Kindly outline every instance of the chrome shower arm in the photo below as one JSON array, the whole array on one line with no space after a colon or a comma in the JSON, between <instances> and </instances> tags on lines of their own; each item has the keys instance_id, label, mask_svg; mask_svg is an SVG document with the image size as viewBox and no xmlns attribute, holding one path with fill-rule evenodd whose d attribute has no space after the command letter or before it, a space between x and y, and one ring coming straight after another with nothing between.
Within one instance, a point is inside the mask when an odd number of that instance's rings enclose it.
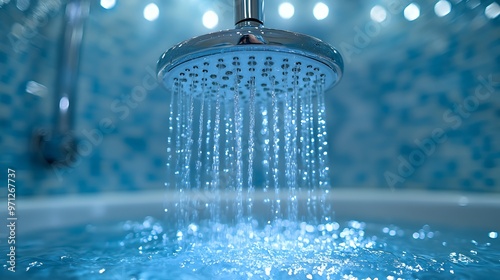
<instances>
[{"instance_id":1,"label":"chrome shower arm","mask_svg":"<svg viewBox=\"0 0 500 280\"><path fill-rule=\"evenodd\" d=\"M256 25L258 26L263 25L264 17L263 8L263 4L264 0L234 0L235 18L235 26L249 26Z\"/></svg>"},{"instance_id":2,"label":"chrome shower arm","mask_svg":"<svg viewBox=\"0 0 500 280\"><path fill-rule=\"evenodd\" d=\"M89 13L89 8L90 4L88 0L70 0L66 5L66 9L64 18L62 40L56 89L56 103L57 119L56 132L63 134L67 134L72 130L74 122L74 116L77 81L84 24Z\"/></svg>"},{"instance_id":3,"label":"chrome shower arm","mask_svg":"<svg viewBox=\"0 0 500 280\"><path fill-rule=\"evenodd\" d=\"M76 107L75 101L77 88L78 72L80 61L80 53L84 30L84 24L89 14L90 4L90 0L68 0L66 4L62 27L61 41L55 89L55 122L54 127L48 128L41 128L35 132L35 143L43 161L56 169L63 167L69 167L76 162L78 154L77 148L78 144L77 138L74 132L74 115Z\"/></svg>"}]
</instances>

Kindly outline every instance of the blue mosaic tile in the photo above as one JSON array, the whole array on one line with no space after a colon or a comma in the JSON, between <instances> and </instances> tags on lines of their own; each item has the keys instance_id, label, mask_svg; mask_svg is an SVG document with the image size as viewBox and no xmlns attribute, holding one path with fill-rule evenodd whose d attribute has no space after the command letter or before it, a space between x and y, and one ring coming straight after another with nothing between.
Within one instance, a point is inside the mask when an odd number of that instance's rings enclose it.
<instances>
[{"instance_id":1,"label":"blue mosaic tile","mask_svg":"<svg viewBox=\"0 0 500 280\"><path fill-rule=\"evenodd\" d=\"M98 157L100 156L95 156L92 158L92 162L90 165L90 175L93 176L102 176L101 168L101 164L102 158Z\"/></svg>"},{"instance_id":2,"label":"blue mosaic tile","mask_svg":"<svg viewBox=\"0 0 500 280\"><path fill-rule=\"evenodd\" d=\"M0 63L5 64L8 62L8 57L7 53L6 53L2 51L0 51Z\"/></svg>"},{"instance_id":3,"label":"blue mosaic tile","mask_svg":"<svg viewBox=\"0 0 500 280\"><path fill-rule=\"evenodd\" d=\"M157 174L151 173L147 173L146 175L146 179L149 181L158 181L159 178L158 178Z\"/></svg>"},{"instance_id":4,"label":"blue mosaic tile","mask_svg":"<svg viewBox=\"0 0 500 280\"><path fill-rule=\"evenodd\" d=\"M112 165L112 170L116 172L118 172L120 169L120 164L117 162L113 162Z\"/></svg>"},{"instance_id":5,"label":"blue mosaic tile","mask_svg":"<svg viewBox=\"0 0 500 280\"><path fill-rule=\"evenodd\" d=\"M165 163L165 159L158 157L153 157L153 158L152 162L155 167L163 167L166 162Z\"/></svg>"},{"instance_id":6,"label":"blue mosaic tile","mask_svg":"<svg viewBox=\"0 0 500 280\"><path fill-rule=\"evenodd\" d=\"M146 147L147 147L145 139L141 138L133 137L125 137L123 140L125 144L129 145L133 150L140 152L146 151Z\"/></svg>"},{"instance_id":7,"label":"blue mosaic tile","mask_svg":"<svg viewBox=\"0 0 500 280\"><path fill-rule=\"evenodd\" d=\"M12 103L12 96L6 93L0 93L0 103L7 105L13 104Z\"/></svg>"},{"instance_id":8,"label":"blue mosaic tile","mask_svg":"<svg viewBox=\"0 0 500 280\"><path fill-rule=\"evenodd\" d=\"M472 150L472 159L474 160L478 160L482 158L481 148L480 150L479 147L473 147Z\"/></svg>"},{"instance_id":9,"label":"blue mosaic tile","mask_svg":"<svg viewBox=\"0 0 500 280\"><path fill-rule=\"evenodd\" d=\"M102 81L98 78L100 77L95 77L92 79L91 86L91 90L96 93L101 91L102 89L101 85Z\"/></svg>"},{"instance_id":10,"label":"blue mosaic tile","mask_svg":"<svg viewBox=\"0 0 500 280\"><path fill-rule=\"evenodd\" d=\"M482 148L484 152L491 152L492 150L493 145L492 144L492 136L488 135L484 137L483 138L483 143Z\"/></svg>"},{"instance_id":11,"label":"blue mosaic tile","mask_svg":"<svg viewBox=\"0 0 500 280\"><path fill-rule=\"evenodd\" d=\"M10 84L12 80L13 76L14 78L15 73L13 69L8 68L6 72L1 76L0 77L0 82L4 84Z\"/></svg>"},{"instance_id":12,"label":"blue mosaic tile","mask_svg":"<svg viewBox=\"0 0 500 280\"><path fill-rule=\"evenodd\" d=\"M365 173L359 173L357 174L356 175L354 181L355 183L362 184L366 182L368 177L369 176Z\"/></svg>"},{"instance_id":13,"label":"blue mosaic tile","mask_svg":"<svg viewBox=\"0 0 500 280\"><path fill-rule=\"evenodd\" d=\"M461 187L464 189L471 189L473 185L471 180L469 179L462 179L460 183Z\"/></svg>"},{"instance_id":14,"label":"blue mosaic tile","mask_svg":"<svg viewBox=\"0 0 500 280\"><path fill-rule=\"evenodd\" d=\"M482 179L484 178L484 174L483 171L478 170L474 170L476 171L473 171L472 176L475 179Z\"/></svg>"},{"instance_id":15,"label":"blue mosaic tile","mask_svg":"<svg viewBox=\"0 0 500 280\"><path fill-rule=\"evenodd\" d=\"M129 77L133 75L134 71L134 69L133 68L129 66L125 66L122 70L122 74L126 77Z\"/></svg>"},{"instance_id":16,"label":"blue mosaic tile","mask_svg":"<svg viewBox=\"0 0 500 280\"><path fill-rule=\"evenodd\" d=\"M447 171L450 172L451 175L455 174L457 170L458 164L456 161L449 161L447 164Z\"/></svg>"},{"instance_id":17,"label":"blue mosaic tile","mask_svg":"<svg viewBox=\"0 0 500 280\"><path fill-rule=\"evenodd\" d=\"M490 178L486 178L484 181L485 186L489 187L491 188L496 186L496 181L494 179Z\"/></svg>"},{"instance_id":18,"label":"blue mosaic tile","mask_svg":"<svg viewBox=\"0 0 500 280\"><path fill-rule=\"evenodd\" d=\"M497 163L496 162L493 158L489 157L485 158L487 159L484 159L483 163L483 167L487 169L492 169L497 167Z\"/></svg>"},{"instance_id":19,"label":"blue mosaic tile","mask_svg":"<svg viewBox=\"0 0 500 280\"><path fill-rule=\"evenodd\" d=\"M422 14L418 20L407 22L402 13L393 16L387 26L365 46L346 60L343 80L327 97L327 116L332 179L335 187L384 189L388 187L383 175L385 171L397 170L399 155L406 159L417 147L414 140L430 136L434 129L442 128L447 138L414 174L395 188L409 189L479 191L500 192L498 165L500 149L498 124L500 120L500 101L497 94L481 102L468 118L462 118L458 127L443 118L444 113L474 94L480 76L500 75L500 18L489 20L484 17L484 9L491 1L485 2L473 9L467 7L469 1L453 1L451 14L440 19L433 14L433 2L420 1ZM51 21L25 52L16 52L10 48L0 50L0 104L1 108L0 129L4 132L0 138L1 152L7 151L23 162L18 164L33 173L33 179L27 179L24 195L60 195L74 192L135 191L163 185L165 166L165 141L150 141L156 137L164 137L170 95L160 86L148 92L147 98L125 116L112 110L111 105L116 99L123 103L148 72L146 67L152 67L163 50L184 39L209 32L190 17L177 15L150 23L143 20L138 2L110 10L103 10L98 4L94 5L85 29L79 77L75 130L81 134L82 128L97 128L101 119L108 116L116 127L90 155L60 183L47 169L33 159L28 148L33 127L40 124L50 127L53 116L53 99L60 34L60 16ZM357 14L336 14L343 27L332 33L331 26L301 19L295 31L316 36L338 47L341 42L353 43L354 29L370 21L369 15L361 11L370 11L370 1L343 1L335 4L340 8ZM24 91L28 80L44 83L49 92L47 97L32 96ZM0 18L6 19L0 26L0 34L7 34L15 22L0 9ZM4 117L20 121L14 129ZM279 23L271 11L266 11L267 16ZM8 10L23 15L12 4ZM480 26L473 26L480 20L484 23ZM261 176L254 181L262 183ZM165 34L165 26L171 27Z\"/></svg>"}]
</instances>

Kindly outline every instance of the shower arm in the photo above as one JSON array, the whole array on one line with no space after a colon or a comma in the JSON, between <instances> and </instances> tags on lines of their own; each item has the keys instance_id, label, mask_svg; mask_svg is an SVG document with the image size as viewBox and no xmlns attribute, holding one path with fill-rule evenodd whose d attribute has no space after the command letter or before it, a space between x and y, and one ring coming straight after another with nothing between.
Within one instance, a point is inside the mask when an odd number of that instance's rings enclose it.
<instances>
[{"instance_id":1,"label":"shower arm","mask_svg":"<svg viewBox=\"0 0 500 280\"><path fill-rule=\"evenodd\" d=\"M62 134L70 132L74 124L74 116L77 79L79 65L84 23L89 13L89 1L85 0L81 1L73 1L67 2L63 31L62 46L60 56L59 67L58 71L56 104L57 112L57 124L56 131Z\"/></svg>"},{"instance_id":2,"label":"shower arm","mask_svg":"<svg viewBox=\"0 0 500 280\"><path fill-rule=\"evenodd\" d=\"M45 162L51 164L57 163L65 166L69 166L74 162L77 155L77 140L74 131L74 115L76 107L75 103L81 47L84 30L84 25L89 13L90 5L90 0L68 0L65 6L65 11L63 18L60 50L57 73L55 92L55 126L51 128L38 131L36 137L39 150Z\"/></svg>"},{"instance_id":3,"label":"shower arm","mask_svg":"<svg viewBox=\"0 0 500 280\"><path fill-rule=\"evenodd\" d=\"M260 27L263 25L264 15L263 9L264 5L264 0L235 0L234 2L235 20L235 24L237 28L246 27Z\"/></svg>"}]
</instances>

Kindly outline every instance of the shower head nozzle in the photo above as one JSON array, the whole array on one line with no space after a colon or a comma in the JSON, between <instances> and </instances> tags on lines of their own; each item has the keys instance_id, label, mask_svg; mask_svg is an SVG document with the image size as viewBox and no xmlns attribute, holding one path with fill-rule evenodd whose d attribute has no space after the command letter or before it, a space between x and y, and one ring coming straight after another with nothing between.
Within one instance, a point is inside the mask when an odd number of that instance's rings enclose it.
<instances>
[{"instance_id":1,"label":"shower head nozzle","mask_svg":"<svg viewBox=\"0 0 500 280\"><path fill-rule=\"evenodd\" d=\"M212 98L216 96L229 99L234 96L234 92L238 91L242 99L248 98L250 90L255 90L256 99L265 99L272 94L279 96L286 92L294 91L299 92L317 88L324 90L332 87L340 80L343 70L343 60L338 51L331 46L313 37L297 33L267 28L262 27L259 16L253 17L256 12L242 12L241 14L252 17L245 20L240 20L236 17L237 24L235 29L216 32L196 37L180 43L167 50L160 58L157 65L158 79L169 89L188 93L201 98ZM263 2L259 0L253 2Z\"/></svg>"}]
</instances>

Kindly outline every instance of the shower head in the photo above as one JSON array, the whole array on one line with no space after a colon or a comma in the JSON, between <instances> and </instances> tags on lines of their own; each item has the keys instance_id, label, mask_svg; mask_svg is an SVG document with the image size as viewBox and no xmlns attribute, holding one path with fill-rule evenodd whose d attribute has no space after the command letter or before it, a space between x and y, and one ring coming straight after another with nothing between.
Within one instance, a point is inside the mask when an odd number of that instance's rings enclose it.
<instances>
[{"instance_id":1,"label":"shower head","mask_svg":"<svg viewBox=\"0 0 500 280\"><path fill-rule=\"evenodd\" d=\"M262 27L262 0L251 0L241 1L235 0L235 16L236 28L212 33L193 38L180 43L167 50L160 58L157 65L158 78L167 88L174 91L192 94L197 98L215 98L232 99L237 92L243 100L250 98L249 92L254 91L254 97L258 100L266 99L273 94L278 98L287 92L296 92L309 91L313 89L325 90L334 86L341 79L343 68L342 57L336 49L318 39L298 33L266 28Z\"/></svg>"}]
</instances>

